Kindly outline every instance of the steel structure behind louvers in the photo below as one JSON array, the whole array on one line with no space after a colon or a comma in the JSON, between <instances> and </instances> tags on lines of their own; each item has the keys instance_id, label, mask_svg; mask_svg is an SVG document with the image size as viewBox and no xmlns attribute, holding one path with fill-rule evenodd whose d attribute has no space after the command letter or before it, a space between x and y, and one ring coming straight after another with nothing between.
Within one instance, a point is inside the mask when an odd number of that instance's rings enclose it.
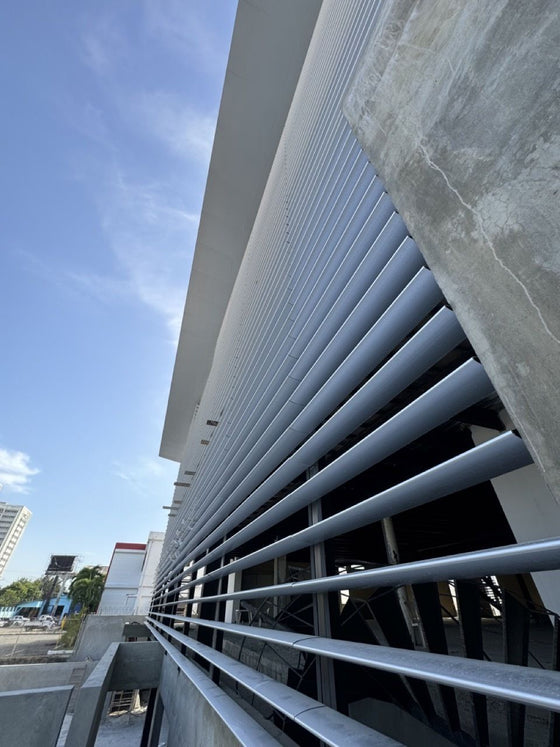
<instances>
[{"instance_id":1,"label":"steel structure behind louvers","mask_svg":"<svg viewBox=\"0 0 560 747\"><path fill-rule=\"evenodd\" d=\"M528 665L529 610L546 629L550 624L528 573L559 568L560 538L517 544L489 481L533 462L518 432L508 429L502 403L375 170L361 150L341 112L341 101L383 3L356 0L323 4L215 347L212 366L186 440L149 622L153 634L180 669L227 722L224 703L239 697L298 743L391 745L418 723L418 745L430 731L458 744L487 743L498 727L486 707L486 697L502 699L512 744L522 744L525 706L560 712L560 674ZM503 638L505 656L485 662L488 631ZM494 427L494 436L475 444L472 433L476 423ZM256 743L240 723L231 721L231 732L240 743ZM389 728L388 710L399 709L404 732ZM459 647L460 630L466 658L449 651ZM550 716L551 735L558 727Z\"/></svg>"}]
</instances>

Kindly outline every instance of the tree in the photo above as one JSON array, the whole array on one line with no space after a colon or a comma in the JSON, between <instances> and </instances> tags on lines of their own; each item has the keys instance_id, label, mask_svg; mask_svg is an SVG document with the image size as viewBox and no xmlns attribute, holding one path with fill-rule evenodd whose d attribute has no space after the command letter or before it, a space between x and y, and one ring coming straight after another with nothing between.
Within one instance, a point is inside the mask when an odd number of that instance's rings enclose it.
<instances>
[{"instance_id":1,"label":"tree","mask_svg":"<svg viewBox=\"0 0 560 747\"><path fill-rule=\"evenodd\" d=\"M14 606L23 602L29 601L40 600L42 591L41 584L42 579L32 580L25 578L21 578L0 590L0 606Z\"/></svg>"},{"instance_id":2,"label":"tree","mask_svg":"<svg viewBox=\"0 0 560 747\"><path fill-rule=\"evenodd\" d=\"M100 601L105 581L105 577L100 571L99 566L82 568L74 578L70 586L69 594L72 599L73 604L81 604L84 612L92 612L96 611Z\"/></svg>"}]
</instances>

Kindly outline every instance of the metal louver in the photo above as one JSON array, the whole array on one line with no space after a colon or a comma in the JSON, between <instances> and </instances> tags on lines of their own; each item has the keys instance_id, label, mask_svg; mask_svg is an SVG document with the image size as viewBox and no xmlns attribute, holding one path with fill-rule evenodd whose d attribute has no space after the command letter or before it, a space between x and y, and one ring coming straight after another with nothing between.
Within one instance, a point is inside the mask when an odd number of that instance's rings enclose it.
<instances>
[{"instance_id":1,"label":"metal louver","mask_svg":"<svg viewBox=\"0 0 560 747\"><path fill-rule=\"evenodd\" d=\"M169 522L149 623L154 636L200 692L222 693L215 708L235 709L233 692L240 687L250 693L252 706L272 709L270 718L297 741L310 735L330 745L398 744L352 715L353 700L336 702L342 687L339 665L355 667L357 681L371 685L373 702L389 702L457 744L471 735L487 744L489 727L479 698L488 696L506 700L510 720L520 713L512 703L560 712L560 674L502 661L478 661L474 643L465 656L449 655L437 583L445 584L455 611L445 619L478 630L480 579L558 569L560 562L560 538L515 544L488 481L531 464L532 458L518 433L504 427L477 446L472 437L473 412L499 424L500 399L380 180L361 151L341 113L340 103L381 2L324 3L215 349L214 362L187 440L179 475L189 474L189 484L177 482L178 509ZM453 511L474 499L491 503L496 523L469 544L458 528L449 552L444 542ZM285 647L306 657L296 682L292 664L266 668L266 645ZM464 727L454 693L446 687L473 692L474 736ZM415 521L428 523L433 544L411 541ZM241 661L244 638L262 646L252 658ZM242 744L261 739L242 730L233 733ZM371 684L369 670L385 672L381 686ZM405 559L396 557L402 537Z\"/></svg>"}]
</instances>

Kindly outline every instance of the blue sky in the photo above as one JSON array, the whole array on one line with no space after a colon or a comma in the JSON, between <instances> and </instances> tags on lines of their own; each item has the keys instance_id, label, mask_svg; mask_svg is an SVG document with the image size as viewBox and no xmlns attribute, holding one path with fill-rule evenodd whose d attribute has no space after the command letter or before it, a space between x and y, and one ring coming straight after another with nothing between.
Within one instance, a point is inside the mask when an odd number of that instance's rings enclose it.
<instances>
[{"instance_id":1,"label":"blue sky","mask_svg":"<svg viewBox=\"0 0 560 747\"><path fill-rule=\"evenodd\" d=\"M164 530L168 516L160 507L170 501L178 466L157 457L187 284L236 7L236 0L87 0L53 3L8 1L0 5L0 66L2 167L0 171L0 404L0 500L28 505L34 515L0 582L2 586L21 576L40 576L51 554L78 554L82 564L108 564L115 541L144 542L150 530Z\"/></svg>"}]
</instances>

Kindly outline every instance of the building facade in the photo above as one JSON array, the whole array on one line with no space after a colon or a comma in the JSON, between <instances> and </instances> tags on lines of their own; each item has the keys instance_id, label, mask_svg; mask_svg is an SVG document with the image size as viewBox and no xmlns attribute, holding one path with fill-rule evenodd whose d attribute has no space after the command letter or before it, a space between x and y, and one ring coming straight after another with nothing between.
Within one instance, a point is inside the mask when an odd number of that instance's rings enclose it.
<instances>
[{"instance_id":1,"label":"building facade","mask_svg":"<svg viewBox=\"0 0 560 747\"><path fill-rule=\"evenodd\" d=\"M99 605L98 614L105 615L120 615L125 614L142 615L148 612L154 588L157 568L160 558L165 533L152 531L149 535L146 543L116 543L107 574L104 589Z\"/></svg>"},{"instance_id":2,"label":"building facade","mask_svg":"<svg viewBox=\"0 0 560 747\"><path fill-rule=\"evenodd\" d=\"M30 510L24 506L18 505L12 505L4 502L0 502L0 578L1 578L8 562L20 539L32 514Z\"/></svg>"},{"instance_id":3,"label":"building facade","mask_svg":"<svg viewBox=\"0 0 560 747\"><path fill-rule=\"evenodd\" d=\"M137 601L139 585L146 553L146 543L135 543L117 542L113 552L97 614L106 615L132 614Z\"/></svg>"},{"instance_id":4,"label":"building facade","mask_svg":"<svg viewBox=\"0 0 560 747\"><path fill-rule=\"evenodd\" d=\"M554 3L525 4L506 0L485 7L419 1L243 1L239 4L160 453L180 463L148 626L165 651L153 734L166 713L171 747L190 733L192 744L555 744L560 737L560 676L558 672L560 533L557 382L560 369L559 257L557 204L559 149L555 126L559 124L557 54L560 25Z\"/></svg>"}]
</instances>

